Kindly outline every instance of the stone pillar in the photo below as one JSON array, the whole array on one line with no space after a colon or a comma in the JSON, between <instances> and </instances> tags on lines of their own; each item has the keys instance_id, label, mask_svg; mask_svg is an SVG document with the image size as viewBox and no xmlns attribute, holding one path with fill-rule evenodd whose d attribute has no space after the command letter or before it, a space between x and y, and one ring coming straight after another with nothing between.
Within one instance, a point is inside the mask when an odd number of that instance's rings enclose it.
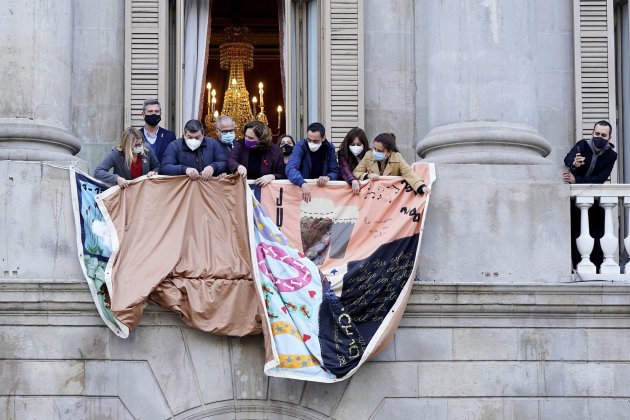
<instances>
[{"instance_id":1,"label":"stone pillar","mask_svg":"<svg viewBox=\"0 0 630 420\"><path fill-rule=\"evenodd\" d=\"M452 163L535 164L544 162L551 149L549 142L538 134L537 127L538 115L534 53L536 42L536 9L530 2L490 0L446 0L428 2L426 6L427 20L427 103L429 133L417 144L416 152L431 162Z\"/></svg>"},{"instance_id":2,"label":"stone pillar","mask_svg":"<svg viewBox=\"0 0 630 420\"><path fill-rule=\"evenodd\" d=\"M72 156L80 150L80 142L71 132L72 68L72 48L73 18L71 1L35 0L18 1L11 0L0 9L0 72L3 76L3 93L0 97L0 160L73 160Z\"/></svg>"}]
</instances>

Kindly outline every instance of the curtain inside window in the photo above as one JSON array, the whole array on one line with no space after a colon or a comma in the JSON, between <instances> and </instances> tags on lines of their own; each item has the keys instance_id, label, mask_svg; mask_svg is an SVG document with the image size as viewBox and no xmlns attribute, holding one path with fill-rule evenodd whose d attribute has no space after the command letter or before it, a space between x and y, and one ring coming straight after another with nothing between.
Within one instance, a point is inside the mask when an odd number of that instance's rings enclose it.
<instances>
[{"instance_id":1,"label":"curtain inside window","mask_svg":"<svg viewBox=\"0 0 630 420\"><path fill-rule=\"evenodd\" d=\"M284 48L284 0L278 0L278 16L279 38L280 68L281 82L283 103L286 104L287 103L286 98L287 93L286 90L286 77L285 73Z\"/></svg>"},{"instance_id":2,"label":"curtain inside window","mask_svg":"<svg viewBox=\"0 0 630 420\"><path fill-rule=\"evenodd\" d=\"M193 119L201 119L205 76L207 65L211 18L210 15L212 0L185 1L184 26L184 62L183 77L182 100L183 122Z\"/></svg>"}]
</instances>

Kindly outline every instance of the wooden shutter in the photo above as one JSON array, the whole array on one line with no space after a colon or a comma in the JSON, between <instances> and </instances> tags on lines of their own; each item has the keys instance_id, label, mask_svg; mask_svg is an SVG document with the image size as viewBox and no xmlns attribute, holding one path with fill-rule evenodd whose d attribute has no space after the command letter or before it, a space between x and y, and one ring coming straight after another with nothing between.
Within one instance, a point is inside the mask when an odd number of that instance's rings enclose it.
<instances>
[{"instance_id":1,"label":"wooden shutter","mask_svg":"<svg viewBox=\"0 0 630 420\"><path fill-rule=\"evenodd\" d=\"M125 7L125 109L124 122L126 127L130 126L137 127L144 125L141 115L143 102L147 99L157 98L161 102L162 112L162 118L166 123L168 114L168 105L166 88L168 75L167 46L168 38L167 34L168 10L168 1L152 0L125 0Z\"/></svg>"},{"instance_id":2,"label":"wooden shutter","mask_svg":"<svg viewBox=\"0 0 630 420\"><path fill-rule=\"evenodd\" d=\"M614 31L612 0L574 0L574 28L575 62L576 114L576 141L590 136L595 122L599 120L609 120L615 132L616 121L615 98Z\"/></svg>"},{"instance_id":3,"label":"wooden shutter","mask_svg":"<svg viewBox=\"0 0 630 420\"><path fill-rule=\"evenodd\" d=\"M323 49L324 63L324 101L328 138L338 144L344 137L348 130L356 126L364 127L364 95L363 91L364 65L363 52L364 48L363 29L363 5L361 0L325 0L324 5L323 33L324 37Z\"/></svg>"}]
</instances>

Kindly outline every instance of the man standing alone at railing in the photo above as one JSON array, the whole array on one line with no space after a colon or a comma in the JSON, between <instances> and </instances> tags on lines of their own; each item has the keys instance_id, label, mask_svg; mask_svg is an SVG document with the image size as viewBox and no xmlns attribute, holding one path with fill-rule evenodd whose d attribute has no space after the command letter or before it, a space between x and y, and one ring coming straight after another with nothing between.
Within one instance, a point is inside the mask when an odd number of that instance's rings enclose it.
<instances>
[{"instance_id":1,"label":"man standing alone at railing","mask_svg":"<svg viewBox=\"0 0 630 420\"><path fill-rule=\"evenodd\" d=\"M591 140L580 140L565 157L564 163L570 169L563 174L563 182L570 184L600 184L605 182L610 175L617 158L617 153L613 150L614 146L610 141L612 134L612 128L609 122L602 120L595 123ZM600 266L603 260L603 253L600 246L599 239L604 235L604 209L598 206L593 206L589 211L589 222L590 234L596 240L591 255L591 260L596 266ZM581 258L574 241L580 235L580 211L572 204L571 217L572 254L573 266L577 265Z\"/></svg>"}]
</instances>

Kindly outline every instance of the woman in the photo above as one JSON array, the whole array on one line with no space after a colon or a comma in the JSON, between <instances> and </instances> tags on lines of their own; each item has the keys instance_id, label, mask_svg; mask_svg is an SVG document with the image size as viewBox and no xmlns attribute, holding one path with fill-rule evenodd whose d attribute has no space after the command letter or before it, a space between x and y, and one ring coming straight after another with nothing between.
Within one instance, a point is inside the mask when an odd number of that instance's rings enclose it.
<instances>
[{"instance_id":1,"label":"woman","mask_svg":"<svg viewBox=\"0 0 630 420\"><path fill-rule=\"evenodd\" d=\"M228 161L227 168L229 173L238 172L241 176L255 180L255 184L261 187L265 186L275 179L281 179L285 178L285 163L278 145L272 143L272 136L271 131L268 126L259 121L251 121L243 127L244 138L236 142Z\"/></svg>"},{"instance_id":2,"label":"woman","mask_svg":"<svg viewBox=\"0 0 630 420\"><path fill-rule=\"evenodd\" d=\"M360 184L353 172L366 153L369 148L367 137L363 129L356 127L348 132L341 144L337 153L337 158L342 178L351 186L354 194L360 194Z\"/></svg>"},{"instance_id":3,"label":"woman","mask_svg":"<svg viewBox=\"0 0 630 420\"><path fill-rule=\"evenodd\" d=\"M395 141L395 135L392 133L381 133L373 140L373 150L367 152L364 157L354 171L354 175L360 180L368 179L372 181L378 180L380 176L402 176L405 181L419 194L430 194L430 190L411 168L404 159L398 150Z\"/></svg>"},{"instance_id":4,"label":"woman","mask_svg":"<svg viewBox=\"0 0 630 420\"><path fill-rule=\"evenodd\" d=\"M125 188L129 185L128 181L144 175L150 177L156 174L159 168L159 163L151 147L146 147L144 141L142 133L138 130L134 128L127 128L121 135L119 143L97 167L93 175L98 179L110 185L116 184L121 188ZM108 171L113 168L113 174Z\"/></svg>"},{"instance_id":5,"label":"woman","mask_svg":"<svg viewBox=\"0 0 630 420\"><path fill-rule=\"evenodd\" d=\"M279 137L280 141L280 148L284 157L284 161L285 165L293 152L293 147L294 149L295 143L293 137L287 134L284 134Z\"/></svg>"}]
</instances>

